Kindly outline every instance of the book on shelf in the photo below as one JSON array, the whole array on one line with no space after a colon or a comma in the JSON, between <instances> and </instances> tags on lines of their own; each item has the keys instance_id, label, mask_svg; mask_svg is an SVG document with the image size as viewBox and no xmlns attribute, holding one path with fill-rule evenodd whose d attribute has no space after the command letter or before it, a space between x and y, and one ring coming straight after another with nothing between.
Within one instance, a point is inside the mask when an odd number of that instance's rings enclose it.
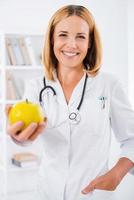
<instances>
[{"instance_id":1,"label":"book on shelf","mask_svg":"<svg viewBox=\"0 0 134 200\"><path fill-rule=\"evenodd\" d=\"M7 71L6 78L6 85L7 83L6 88L6 96L8 100L11 100L20 99L22 95L22 93L21 89L16 82L15 78L12 73L8 72Z\"/></svg>"},{"instance_id":2,"label":"book on shelf","mask_svg":"<svg viewBox=\"0 0 134 200\"><path fill-rule=\"evenodd\" d=\"M30 36L24 36L24 40L26 47L28 51L28 52L31 62L32 65L38 65L38 62L36 58L35 52L33 48L32 43Z\"/></svg>"},{"instance_id":3,"label":"book on shelf","mask_svg":"<svg viewBox=\"0 0 134 200\"><path fill-rule=\"evenodd\" d=\"M23 56L25 63L25 65L31 65L31 61L29 55L28 50L25 43L24 38L25 37L19 37L18 40L19 46Z\"/></svg>"},{"instance_id":4,"label":"book on shelf","mask_svg":"<svg viewBox=\"0 0 134 200\"><path fill-rule=\"evenodd\" d=\"M12 46L16 61L16 65L25 65L25 62L21 51L19 46L18 39L19 38L13 37L12 36L11 41Z\"/></svg>"},{"instance_id":5,"label":"book on shelf","mask_svg":"<svg viewBox=\"0 0 134 200\"><path fill-rule=\"evenodd\" d=\"M20 167L37 167L39 163L39 159L37 155L29 152L24 152L22 153L17 153L12 156L11 160L13 165Z\"/></svg>"},{"instance_id":6,"label":"book on shelf","mask_svg":"<svg viewBox=\"0 0 134 200\"><path fill-rule=\"evenodd\" d=\"M35 51L33 44L32 44L34 39L30 39L32 38L29 36L20 36L22 35L13 37L7 37L6 40L7 59L7 63L9 63L11 65L40 65L41 63L41 47L38 49L40 49L38 53L37 48ZM37 44L37 41L36 42Z\"/></svg>"},{"instance_id":7,"label":"book on shelf","mask_svg":"<svg viewBox=\"0 0 134 200\"><path fill-rule=\"evenodd\" d=\"M6 63L7 65L11 65L11 63L8 55L8 51L5 52Z\"/></svg>"},{"instance_id":8,"label":"book on shelf","mask_svg":"<svg viewBox=\"0 0 134 200\"><path fill-rule=\"evenodd\" d=\"M6 96L8 100L12 100L16 99L16 94L15 87L13 81L13 79L11 73L8 72L6 75L6 85L7 83L6 88Z\"/></svg>"},{"instance_id":9,"label":"book on shelf","mask_svg":"<svg viewBox=\"0 0 134 200\"><path fill-rule=\"evenodd\" d=\"M23 87L24 83L23 79L22 79L16 75L14 74L12 75L15 88L16 94L16 99L21 99L23 95L23 93L24 91L23 92L24 88L23 90L24 85Z\"/></svg>"},{"instance_id":10,"label":"book on shelf","mask_svg":"<svg viewBox=\"0 0 134 200\"><path fill-rule=\"evenodd\" d=\"M17 65L16 59L15 56L13 49L12 42L11 43L11 38L7 38L5 39L6 43L6 48L9 60L11 65Z\"/></svg>"}]
</instances>

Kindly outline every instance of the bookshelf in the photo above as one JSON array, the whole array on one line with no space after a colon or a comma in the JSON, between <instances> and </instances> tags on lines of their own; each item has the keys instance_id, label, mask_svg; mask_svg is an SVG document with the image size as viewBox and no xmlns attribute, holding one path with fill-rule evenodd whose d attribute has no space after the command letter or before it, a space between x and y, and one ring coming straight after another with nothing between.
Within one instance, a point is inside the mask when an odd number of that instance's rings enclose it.
<instances>
[{"instance_id":1,"label":"bookshelf","mask_svg":"<svg viewBox=\"0 0 134 200\"><path fill-rule=\"evenodd\" d=\"M14 143L8 135L6 131L7 123L7 118L5 114L5 106L8 104L13 104L22 99L26 85L28 80L35 78L43 75L43 68L41 65L41 51L43 43L43 36L35 34L7 34L0 31L0 153L1 151L0 160L0 174L3 174L3 178L0 182L0 188L2 188L0 195L4 195L8 200L8 196L18 194L24 193L28 193L35 190L37 181L36 182L38 167L40 165L34 166L23 167L18 167L12 164L11 160L14 154L19 153L23 153L28 152L33 153L39 157L38 164L41 156L41 150L40 143L39 139L38 139L30 145L25 147L20 146ZM4 182L4 186L2 186Z\"/></svg>"}]
</instances>

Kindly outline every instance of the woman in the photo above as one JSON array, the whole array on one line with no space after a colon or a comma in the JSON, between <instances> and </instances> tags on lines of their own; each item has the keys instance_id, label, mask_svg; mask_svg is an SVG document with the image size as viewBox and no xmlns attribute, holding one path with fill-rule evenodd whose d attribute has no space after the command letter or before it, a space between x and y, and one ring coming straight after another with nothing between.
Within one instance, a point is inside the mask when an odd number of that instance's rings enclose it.
<instances>
[{"instance_id":1,"label":"woman","mask_svg":"<svg viewBox=\"0 0 134 200\"><path fill-rule=\"evenodd\" d=\"M41 134L44 151L39 173L40 188L40 200L97 200L115 199L111 195L127 172L134 167L134 113L131 108L120 83L113 76L100 72L102 53L100 38L93 16L85 7L76 5L70 5L62 8L55 13L51 19L48 28L43 53L43 61L45 73L45 82L41 79L31 81L28 85L24 96L33 102L37 102L39 98L47 118L47 123L37 124L33 123L23 131L18 134L24 122L20 122L8 127L8 132L14 140L20 143L35 140L39 134ZM117 139L121 144L122 152L118 162L112 169L108 170L108 163L111 135L111 128L113 129ZM47 90L40 92L44 86L47 86Z\"/></svg>"}]
</instances>

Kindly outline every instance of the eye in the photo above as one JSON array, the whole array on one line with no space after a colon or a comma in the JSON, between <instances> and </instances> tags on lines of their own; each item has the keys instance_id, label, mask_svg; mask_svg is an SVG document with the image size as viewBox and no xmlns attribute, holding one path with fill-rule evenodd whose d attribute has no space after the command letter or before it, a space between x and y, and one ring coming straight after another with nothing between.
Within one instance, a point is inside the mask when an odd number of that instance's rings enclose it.
<instances>
[{"instance_id":1,"label":"eye","mask_svg":"<svg viewBox=\"0 0 134 200\"><path fill-rule=\"evenodd\" d=\"M81 35L78 35L80 36L76 36L81 39L86 39L85 36Z\"/></svg>"},{"instance_id":2,"label":"eye","mask_svg":"<svg viewBox=\"0 0 134 200\"><path fill-rule=\"evenodd\" d=\"M68 35L66 34L59 34L59 37L66 37Z\"/></svg>"}]
</instances>

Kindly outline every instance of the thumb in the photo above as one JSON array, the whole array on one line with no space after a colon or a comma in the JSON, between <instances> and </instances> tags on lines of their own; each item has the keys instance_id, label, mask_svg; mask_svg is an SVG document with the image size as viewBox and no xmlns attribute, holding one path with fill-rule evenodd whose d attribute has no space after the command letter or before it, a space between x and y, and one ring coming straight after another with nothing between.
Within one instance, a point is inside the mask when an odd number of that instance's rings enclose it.
<instances>
[{"instance_id":1,"label":"thumb","mask_svg":"<svg viewBox=\"0 0 134 200\"><path fill-rule=\"evenodd\" d=\"M89 185L84 188L81 192L83 193L81 194L88 194L88 193L93 191L95 188L95 181L91 181L93 182L89 183Z\"/></svg>"}]
</instances>

